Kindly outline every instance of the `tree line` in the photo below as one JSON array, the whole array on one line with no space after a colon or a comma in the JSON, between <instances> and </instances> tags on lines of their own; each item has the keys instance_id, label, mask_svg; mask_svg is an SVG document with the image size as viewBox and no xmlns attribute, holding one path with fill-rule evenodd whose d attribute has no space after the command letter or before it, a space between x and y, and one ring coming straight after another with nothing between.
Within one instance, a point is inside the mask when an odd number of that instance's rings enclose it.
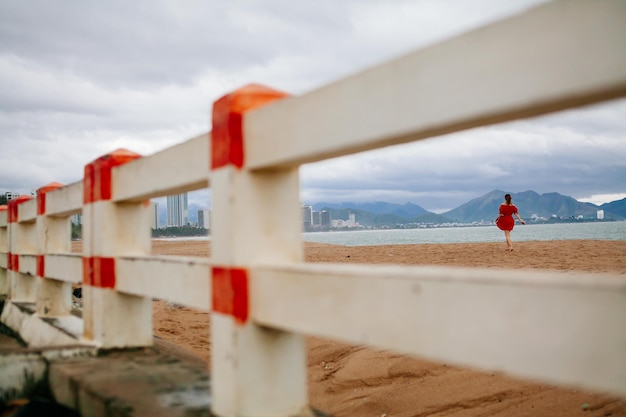
<instances>
[{"instance_id":1,"label":"tree line","mask_svg":"<svg viewBox=\"0 0 626 417\"><path fill-rule=\"evenodd\" d=\"M160 237L168 237L191 236L208 236L210 230L203 228L192 226L170 226L172 227L167 227L155 229L151 229L153 238Z\"/></svg>"},{"instance_id":2,"label":"tree line","mask_svg":"<svg viewBox=\"0 0 626 417\"><path fill-rule=\"evenodd\" d=\"M209 232L209 229L190 226L181 226L179 227L168 227L156 229L151 229L151 235L153 238L162 237L171 237L204 236L208 236ZM82 225L78 224L71 224L71 236L72 240L78 240L82 239Z\"/></svg>"}]
</instances>

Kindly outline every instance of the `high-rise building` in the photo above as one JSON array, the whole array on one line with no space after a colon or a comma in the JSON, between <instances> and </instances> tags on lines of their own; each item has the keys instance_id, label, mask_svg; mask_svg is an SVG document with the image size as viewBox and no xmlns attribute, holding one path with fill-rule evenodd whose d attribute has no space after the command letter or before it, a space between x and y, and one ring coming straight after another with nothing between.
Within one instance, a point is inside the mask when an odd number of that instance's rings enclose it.
<instances>
[{"instance_id":1,"label":"high-rise building","mask_svg":"<svg viewBox=\"0 0 626 417\"><path fill-rule=\"evenodd\" d=\"M302 209L303 211L303 224L305 229L307 229L311 227L313 223L313 207L309 205L304 205Z\"/></svg>"},{"instance_id":2,"label":"high-rise building","mask_svg":"<svg viewBox=\"0 0 626 417\"><path fill-rule=\"evenodd\" d=\"M154 229L158 229L159 223L158 203L153 201L151 201L151 228Z\"/></svg>"},{"instance_id":3,"label":"high-rise building","mask_svg":"<svg viewBox=\"0 0 626 417\"><path fill-rule=\"evenodd\" d=\"M313 211L312 215L313 219L313 226L321 226L321 212L317 211Z\"/></svg>"},{"instance_id":4,"label":"high-rise building","mask_svg":"<svg viewBox=\"0 0 626 417\"><path fill-rule=\"evenodd\" d=\"M332 221L330 212L326 210L322 210L320 213L321 226L324 227L330 227L331 225L331 221Z\"/></svg>"},{"instance_id":5,"label":"high-rise building","mask_svg":"<svg viewBox=\"0 0 626 417\"><path fill-rule=\"evenodd\" d=\"M188 224L188 197L187 193L177 195L167 196L167 227L178 226L184 226Z\"/></svg>"},{"instance_id":6,"label":"high-rise building","mask_svg":"<svg viewBox=\"0 0 626 417\"><path fill-rule=\"evenodd\" d=\"M198 210L197 214L198 216L198 227L203 228L210 229L211 227L211 211L207 209L202 209L204 210Z\"/></svg>"}]
</instances>

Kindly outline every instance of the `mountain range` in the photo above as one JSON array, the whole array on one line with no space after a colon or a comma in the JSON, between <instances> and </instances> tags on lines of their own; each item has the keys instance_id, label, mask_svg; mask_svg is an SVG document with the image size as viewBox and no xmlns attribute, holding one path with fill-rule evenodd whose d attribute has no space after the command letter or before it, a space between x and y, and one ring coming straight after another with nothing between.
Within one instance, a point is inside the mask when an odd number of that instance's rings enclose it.
<instances>
[{"instance_id":1,"label":"mountain range","mask_svg":"<svg viewBox=\"0 0 626 417\"><path fill-rule=\"evenodd\" d=\"M312 204L314 211L329 210L333 219L342 219L347 220L350 212L355 213L357 222L364 226L391 226L412 223L468 223L486 221L492 221L497 215L499 206L503 201L503 197L506 192L501 190L495 190L471 200L454 209L438 214L431 212L416 204L408 202L404 204L385 202L350 203L352 202L332 203L323 202ZM511 193L513 201L523 219L530 220L532 216L548 219L569 219L581 216L586 219L595 218L598 210L604 210L605 220L626 220L626 198L601 205L580 202L571 197L554 192L542 194L530 190L525 192ZM189 221L195 224L197 220L197 211L203 208L198 205L190 204L189 209ZM164 227L166 220L166 209L165 204L159 204L160 227Z\"/></svg>"},{"instance_id":2,"label":"mountain range","mask_svg":"<svg viewBox=\"0 0 626 417\"><path fill-rule=\"evenodd\" d=\"M476 198L454 209L438 214L430 212L414 203L397 204L385 202L359 203L344 202L340 203L316 203L312 205L315 211L325 210L330 211L332 219L347 219L349 211L355 213L357 221L364 226L397 225L411 223L469 223L485 221L492 221L497 215L499 206L504 200L505 191L499 190L494 190L484 195ZM621 200L603 204L599 206L591 203L580 202L571 197L562 195L556 192L540 194L530 190L525 192L515 193L510 193L514 204L518 207L520 215L525 219L565 220L578 218L589 219L595 219L598 210L604 210L604 218L608 220L626 220L626 198Z\"/></svg>"}]
</instances>

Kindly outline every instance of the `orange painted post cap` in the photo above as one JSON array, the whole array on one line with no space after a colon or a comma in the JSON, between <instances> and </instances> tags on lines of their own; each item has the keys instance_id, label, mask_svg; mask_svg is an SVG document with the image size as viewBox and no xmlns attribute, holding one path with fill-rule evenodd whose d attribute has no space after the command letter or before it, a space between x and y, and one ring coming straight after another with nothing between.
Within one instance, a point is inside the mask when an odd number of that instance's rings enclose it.
<instances>
[{"instance_id":1,"label":"orange painted post cap","mask_svg":"<svg viewBox=\"0 0 626 417\"><path fill-rule=\"evenodd\" d=\"M21 195L13 199L8 202L8 222L13 223L18 221L18 206L23 203L27 201L32 199L33 197L29 195Z\"/></svg>"},{"instance_id":2,"label":"orange painted post cap","mask_svg":"<svg viewBox=\"0 0 626 417\"><path fill-rule=\"evenodd\" d=\"M37 191L37 215L41 215L45 214L46 202L46 193L63 187L64 185L57 182L53 182L41 187Z\"/></svg>"},{"instance_id":3,"label":"orange painted post cap","mask_svg":"<svg viewBox=\"0 0 626 417\"><path fill-rule=\"evenodd\" d=\"M286 93L255 84L250 84L220 98L214 103L212 112L211 153L211 169L216 169L231 164L238 168L243 167L245 153L243 135L243 116L245 112L265 105L288 96Z\"/></svg>"},{"instance_id":4,"label":"orange painted post cap","mask_svg":"<svg viewBox=\"0 0 626 417\"><path fill-rule=\"evenodd\" d=\"M125 164L141 157L141 155L124 149L119 149L97 159L85 166L83 184L84 190L83 201L85 204L103 200L110 200L112 192L111 174L114 167Z\"/></svg>"}]
</instances>

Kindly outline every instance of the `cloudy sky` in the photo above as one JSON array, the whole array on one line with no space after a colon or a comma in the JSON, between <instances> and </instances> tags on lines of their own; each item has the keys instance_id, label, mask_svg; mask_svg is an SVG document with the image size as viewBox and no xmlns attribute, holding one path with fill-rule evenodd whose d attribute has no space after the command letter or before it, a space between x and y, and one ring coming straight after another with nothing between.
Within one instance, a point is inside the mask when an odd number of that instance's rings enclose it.
<instances>
[{"instance_id":1,"label":"cloudy sky","mask_svg":"<svg viewBox=\"0 0 626 417\"><path fill-rule=\"evenodd\" d=\"M52 181L70 183L81 179L85 163L115 149L124 148L147 155L210 130L211 103L224 94L251 81L298 95L408 52L540 4L543 0L406 0L228 1L207 0L95 1L70 0L55 2L36 0L26 2L0 1L0 191L28 192ZM626 101L618 101L539 118L493 126L304 166L301 171L302 202L374 201L412 202L434 212L450 209L497 188L512 192L556 192L598 204L626 197ZM200 205L207 192L194 194Z\"/></svg>"}]
</instances>

